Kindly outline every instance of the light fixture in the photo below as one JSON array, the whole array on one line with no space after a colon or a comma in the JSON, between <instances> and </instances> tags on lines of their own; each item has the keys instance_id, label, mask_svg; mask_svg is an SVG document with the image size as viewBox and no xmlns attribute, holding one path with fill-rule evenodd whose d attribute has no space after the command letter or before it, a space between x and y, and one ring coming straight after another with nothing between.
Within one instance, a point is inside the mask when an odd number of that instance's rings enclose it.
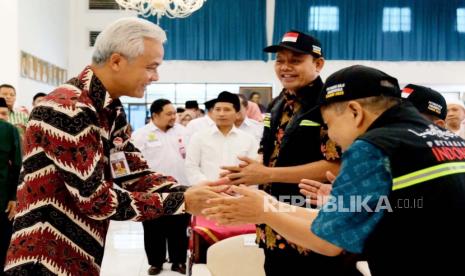
<instances>
[{"instance_id":1,"label":"light fixture","mask_svg":"<svg viewBox=\"0 0 465 276\"><path fill-rule=\"evenodd\" d=\"M162 16L166 16L169 18L184 18L190 15L194 12L201 8L205 0L115 0L118 5L123 8L127 10L133 10L137 12L144 17L155 16L157 17L157 24L159 24L159 21Z\"/></svg>"}]
</instances>

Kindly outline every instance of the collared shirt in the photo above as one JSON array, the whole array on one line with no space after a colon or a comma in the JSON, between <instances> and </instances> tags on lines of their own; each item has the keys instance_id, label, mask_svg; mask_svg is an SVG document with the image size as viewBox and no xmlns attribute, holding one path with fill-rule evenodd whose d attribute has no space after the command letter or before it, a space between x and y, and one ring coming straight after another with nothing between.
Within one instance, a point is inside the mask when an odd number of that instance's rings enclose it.
<instances>
[{"instance_id":1,"label":"collared shirt","mask_svg":"<svg viewBox=\"0 0 465 276\"><path fill-rule=\"evenodd\" d=\"M318 105L318 96L323 86L323 80L319 77L310 84L301 88L295 93L289 93L285 89L280 95L271 111L271 118L266 118L264 136L262 140L263 152L263 163L269 166L283 167L300 165L321 160L333 161L340 158L339 150L335 143L329 139L321 115ZM266 224L257 225L257 243L266 250L277 250L290 255L297 254L308 255L309 251L288 241ZM297 184L293 185L278 183L269 183L261 186L266 192L282 200L301 195Z\"/></svg>"},{"instance_id":2,"label":"collared shirt","mask_svg":"<svg viewBox=\"0 0 465 276\"><path fill-rule=\"evenodd\" d=\"M25 113L27 112L16 110L11 110L10 109L9 114L8 122L17 127L19 132L20 136L23 136L25 131L28 120L29 114Z\"/></svg>"},{"instance_id":3,"label":"collared shirt","mask_svg":"<svg viewBox=\"0 0 465 276\"><path fill-rule=\"evenodd\" d=\"M6 261L6 271L12 274L27 274L33 269L47 275L99 275L104 251L105 240L110 220L132 220L139 221L153 219L165 214L178 214L184 210L184 192L187 187L178 185L173 178L161 175L149 170L140 153L130 141L129 127L123 107L119 99L112 99L102 83L88 66L78 77L59 87L47 96L47 101L41 103L33 109L25 136L25 154L17 192L17 212L14 223L15 226ZM128 166L127 175L117 178L112 177L111 155L122 156Z\"/></svg>"},{"instance_id":4,"label":"collared shirt","mask_svg":"<svg viewBox=\"0 0 465 276\"><path fill-rule=\"evenodd\" d=\"M194 185L206 180L215 180L219 178L220 170L220 166L237 165L239 164L238 156L246 156L252 158L256 158L258 147L258 143L253 136L243 131L233 127L227 135L223 135L218 128L216 126L200 131L194 134L187 148L186 163L186 171L190 184Z\"/></svg>"},{"instance_id":5,"label":"collared shirt","mask_svg":"<svg viewBox=\"0 0 465 276\"><path fill-rule=\"evenodd\" d=\"M186 129L187 136L186 139L186 144L188 144L190 140L191 137L197 132L201 130L207 129L211 127L214 127L216 124L211 117L208 114L204 116L203 117L192 120L187 124Z\"/></svg>"},{"instance_id":6,"label":"collared shirt","mask_svg":"<svg viewBox=\"0 0 465 276\"><path fill-rule=\"evenodd\" d=\"M184 160L186 153L185 143L186 131L184 126L177 124L167 130L166 132L160 129L152 122L151 122L135 131L132 135L132 139L135 146L139 149L146 160L150 168L163 174L173 176L180 184L187 185L189 184L186 176Z\"/></svg>"},{"instance_id":7,"label":"collared shirt","mask_svg":"<svg viewBox=\"0 0 465 276\"><path fill-rule=\"evenodd\" d=\"M239 127L239 129L245 131L245 132L250 134L255 137L259 144L264 133L263 132L264 126L263 122L259 122L248 118L245 118L243 122Z\"/></svg>"}]
</instances>

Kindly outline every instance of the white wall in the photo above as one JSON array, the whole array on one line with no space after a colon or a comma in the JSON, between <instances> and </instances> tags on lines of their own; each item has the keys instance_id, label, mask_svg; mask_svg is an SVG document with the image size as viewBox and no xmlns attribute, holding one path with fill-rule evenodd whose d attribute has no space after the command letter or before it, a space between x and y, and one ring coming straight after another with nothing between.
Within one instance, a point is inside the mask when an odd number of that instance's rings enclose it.
<instances>
[{"instance_id":1,"label":"white wall","mask_svg":"<svg viewBox=\"0 0 465 276\"><path fill-rule=\"evenodd\" d=\"M251 61L227 61L223 62L191 61L165 61L160 68L160 82L215 82L264 83L271 83L274 87L274 93L278 93L281 88L279 81L274 77L273 62ZM381 69L398 78L400 83L404 84L411 82L435 87L453 91L459 88L465 91L465 62L377 62L355 61L327 61L322 75L325 79L329 74L341 68L354 64L363 64ZM87 1L81 0L72 0L70 7L70 32L74 35L70 36L70 53L69 70L70 76L78 74L91 60L92 49L88 45L88 31L93 30L100 30L112 21L125 16L135 16L135 13L120 11L89 11L87 7ZM267 29L268 41L271 41L272 27L272 19L274 11L274 0L267 0L270 4L267 8Z\"/></svg>"},{"instance_id":2,"label":"white wall","mask_svg":"<svg viewBox=\"0 0 465 276\"><path fill-rule=\"evenodd\" d=\"M16 1L6 0L0 0L0 37L2 37L0 56L1 65L0 68L0 83L8 83L16 87L18 85L19 77L19 63L20 57L18 49L18 4Z\"/></svg>"},{"instance_id":3,"label":"white wall","mask_svg":"<svg viewBox=\"0 0 465 276\"><path fill-rule=\"evenodd\" d=\"M68 63L69 21L69 10L70 0L18 0L18 35L19 41L18 45L19 49L50 63L65 69L68 69ZM19 77L19 82L17 88L17 99L16 106L24 105L31 108L32 102L32 97L38 92L51 92L55 87L45 83L33 80L27 78ZM19 60L19 50L17 55Z\"/></svg>"},{"instance_id":4,"label":"white wall","mask_svg":"<svg viewBox=\"0 0 465 276\"><path fill-rule=\"evenodd\" d=\"M135 12L127 12L119 10L103 10L97 11L88 9L88 0L71 0L69 11L69 32L73 35L69 37L69 51L70 55L69 66L69 76L74 76L80 73L85 67L91 63L92 49L89 45L89 31L99 31L103 30L105 26L117 19L129 16L136 16Z\"/></svg>"}]
</instances>

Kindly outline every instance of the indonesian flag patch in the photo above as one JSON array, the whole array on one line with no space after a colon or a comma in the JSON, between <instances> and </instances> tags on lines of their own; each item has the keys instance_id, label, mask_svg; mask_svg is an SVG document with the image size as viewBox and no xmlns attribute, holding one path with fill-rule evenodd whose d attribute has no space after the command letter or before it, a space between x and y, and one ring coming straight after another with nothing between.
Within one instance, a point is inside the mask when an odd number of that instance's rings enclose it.
<instances>
[{"instance_id":1,"label":"indonesian flag patch","mask_svg":"<svg viewBox=\"0 0 465 276\"><path fill-rule=\"evenodd\" d=\"M295 32L289 32L287 33L283 36L281 43L282 42L287 42L285 41L292 42L296 42L298 38L299 34Z\"/></svg>"},{"instance_id":2,"label":"indonesian flag patch","mask_svg":"<svg viewBox=\"0 0 465 276\"><path fill-rule=\"evenodd\" d=\"M404 98L408 98L410 95L414 90L411 88L405 88L402 90L401 97Z\"/></svg>"}]
</instances>

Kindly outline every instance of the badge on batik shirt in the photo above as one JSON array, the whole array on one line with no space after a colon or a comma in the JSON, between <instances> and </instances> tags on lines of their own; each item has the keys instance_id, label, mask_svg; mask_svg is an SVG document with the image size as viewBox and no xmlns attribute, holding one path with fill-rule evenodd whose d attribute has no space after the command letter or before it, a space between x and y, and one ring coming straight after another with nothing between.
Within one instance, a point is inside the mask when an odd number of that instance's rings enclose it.
<instances>
[{"instance_id":1,"label":"badge on batik shirt","mask_svg":"<svg viewBox=\"0 0 465 276\"><path fill-rule=\"evenodd\" d=\"M110 156L110 164L113 177L113 178L117 178L125 176L129 174L130 170L124 152L115 152L117 153L112 153Z\"/></svg>"}]
</instances>

